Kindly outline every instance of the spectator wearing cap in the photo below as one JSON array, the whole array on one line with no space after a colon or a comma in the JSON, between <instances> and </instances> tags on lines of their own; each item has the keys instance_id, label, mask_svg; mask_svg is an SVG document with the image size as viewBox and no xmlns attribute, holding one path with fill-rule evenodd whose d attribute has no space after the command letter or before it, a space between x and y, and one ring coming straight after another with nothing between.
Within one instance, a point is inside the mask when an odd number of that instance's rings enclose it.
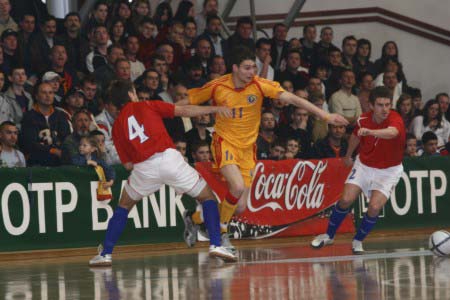
<instances>
[{"instance_id":1,"label":"spectator wearing cap","mask_svg":"<svg viewBox=\"0 0 450 300\"><path fill-rule=\"evenodd\" d=\"M13 19L10 14L11 10L11 5L9 0L0 0L0 34L7 29L9 29L13 30L17 32L19 29L17 24Z\"/></svg>"},{"instance_id":2,"label":"spectator wearing cap","mask_svg":"<svg viewBox=\"0 0 450 300\"><path fill-rule=\"evenodd\" d=\"M10 167L8 168L17 167L26 167L26 162L24 156L22 152L16 149L16 146L18 138L18 129L15 123L9 121L5 121L0 124L0 167Z\"/></svg>"},{"instance_id":3,"label":"spectator wearing cap","mask_svg":"<svg viewBox=\"0 0 450 300\"><path fill-rule=\"evenodd\" d=\"M66 118L63 112L54 109L53 105L54 101L54 93L52 87L47 83L41 82L36 87L36 92L35 96L36 102L33 106L33 109L25 113L22 122L22 127L19 140L21 148L28 157L28 165L55 166L60 165L61 150L61 146L66 136L70 134L70 128Z\"/></svg>"},{"instance_id":4,"label":"spectator wearing cap","mask_svg":"<svg viewBox=\"0 0 450 300\"><path fill-rule=\"evenodd\" d=\"M91 116L89 112L85 110L77 110L73 115L70 121L74 132L67 136L62 145L62 151L61 160L62 164L67 165L72 165L72 158L77 155L81 138L89 135L91 129L92 121Z\"/></svg>"},{"instance_id":5,"label":"spectator wearing cap","mask_svg":"<svg viewBox=\"0 0 450 300\"><path fill-rule=\"evenodd\" d=\"M18 33L10 29L5 29L0 37L1 41L1 45L3 49L3 69L8 75L11 71L13 66L22 64L22 59L18 50Z\"/></svg>"},{"instance_id":6,"label":"spectator wearing cap","mask_svg":"<svg viewBox=\"0 0 450 300\"><path fill-rule=\"evenodd\" d=\"M56 94L62 97L71 89L79 84L78 78L75 72L67 66L67 53L65 47L61 45L56 44L51 50L50 58L51 60L51 66L50 71L57 73L61 77L60 86L59 90Z\"/></svg>"},{"instance_id":7,"label":"spectator wearing cap","mask_svg":"<svg viewBox=\"0 0 450 300\"><path fill-rule=\"evenodd\" d=\"M89 43L85 38L81 36L80 32L81 24L81 20L79 14L76 12L71 12L65 16L64 20L64 24L65 32L57 36L56 39L57 43L64 45L67 53L67 63L68 67L78 72L83 72L87 71L85 63L85 59L88 53L90 52Z\"/></svg>"},{"instance_id":8,"label":"spectator wearing cap","mask_svg":"<svg viewBox=\"0 0 450 300\"><path fill-rule=\"evenodd\" d=\"M73 116L76 112L84 107L85 101L85 96L81 89L75 88L71 88L65 96L63 101L63 105L60 107L56 107L56 109L61 111L65 113L66 117L67 120L71 128L71 133L73 130L71 121Z\"/></svg>"},{"instance_id":9,"label":"spectator wearing cap","mask_svg":"<svg viewBox=\"0 0 450 300\"><path fill-rule=\"evenodd\" d=\"M18 125L20 130L20 123L23 117L23 114L32 109L33 100L31 94L27 93L24 88L25 83L27 80L27 76L24 68L20 66L17 66L12 69L11 73L8 77L11 84L5 93L3 99L0 99L0 121L11 121Z\"/></svg>"},{"instance_id":10,"label":"spectator wearing cap","mask_svg":"<svg viewBox=\"0 0 450 300\"><path fill-rule=\"evenodd\" d=\"M54 16L50 16L47 18L42 20L42 22L40 25L41 30L33 37L29 51L31 62L31 71L35 74L39 76L49 69L51 65L50 57L50 53L55 43L56 25L56 20Z\"/></svg>"},{"instance_id":11,"label":"spectator wearing cap","mask_svg":"<svg viewBox=\"0 0 450 300\"><path fill-rule=\"evenodd\" d=\"M61 76L53 71L49 71L43 74L41 81L44 82L49 83L52 87L54 94L55 92L55 96L54 105L57 106L61 106L62 104L62 98L61 96L57 94L60 89L61 81Z\"/></svg>"}]
</instances>

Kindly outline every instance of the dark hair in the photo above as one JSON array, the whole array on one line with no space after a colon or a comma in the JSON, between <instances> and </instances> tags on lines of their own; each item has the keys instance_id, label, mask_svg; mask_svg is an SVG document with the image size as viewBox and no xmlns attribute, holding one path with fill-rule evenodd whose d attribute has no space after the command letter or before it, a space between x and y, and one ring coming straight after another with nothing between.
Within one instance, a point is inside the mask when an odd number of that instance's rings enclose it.
<instances>
[{"instance_id":1,"label":"dark hair","mask_svg":"<svg viewBox=\"0 0 450 300\"><path fill-rule=\"evenodd\" d=\"M170 23L173 17L173 14L172 9L170 4L166 2L161 2L157 7L154 14L153 18L158 28L161 28L161 26ZM161 17L166 9L168 13L168 18L167 22L163 23L161 19Z\"/></svg>"},{"instance_id":2,"label":"dark hair","mask_svg":"<svg viewBox=\"0 0 450 300\"><path fill-rule=\"evenodd\" d=\"M81 85L79 86L84 86L85 83L89 83L97 85L98 83L96 79L92 74L90 74L86 75L81 81Z\"/></svg>"},{"instance_id":3,"label":"dark hair","mask_svg":"<svg viewBox=\"0 0 450 300\"><path fill-rule=\"evenodd\" d=\"M0 130L1 130L6 126L13 126L17 127L17 126L14 122L10 121L5 121L1 123L0 126Z\"/></svg>"},{"instance_id":4,"label":"dark hair","mask_svg":"<svg viewBox=\"0 0 450 300\"><path fill-rule=\"evenodd\" d=\"M93 7L93 10L97 10L98 9L100 5L104 5L108 7L108 6L107 2L103 0L100 0L96 2Z\"/></svg>"},{"instance_id":5,"label":"dark hair","mask_svg":"<svg viewBox=\"0 0 450 300\"><path fill-rule=\"evenodd\" d=\"M398 59L398 48L397 44L393 41L388 41L384 43L382 47L382 54L381 59L383 60L389 57L385 52L387 47L389 44L393 44L395 46L396 50L396 54L394 56L390 56L396 59Z\"/></svg>"},{"instance_id":6,"label":"dark hair","mask_svg":"<svg viewBox=\"0 0 450 300\"><path fill-rule=\"evenodd\" d=\"M48 15L47 17L43 18L42 19L40 23L43 26L48 22L53 20L53 22L54 20L56 24L57 22L57 21L56 17L52 15Z\"/></svg>"},{"instance_id":7,"label":"dark hair","mask_svg":"<svg viewBox=\"0 0 450 300\"><path fill-rule=\"evenodd\" d=\"M74 16L78 17L78 18L81 22L81 18L78 12L71 12L67 14L64 18L64 22L66 22L68 18Z\"/></svg>"},{"instance_id":8,"label":"dark hair","mask_svg":"<svg viewBox=\"0 0 450 300\"><path fill-rule=\"evenodd\" d=\"M438 99L443 96L449 98L449 95L447 93L443 92L439 93L435 96L435 98L436 100L440 100Z\"/></svg>"},{"instance_id":9,"label":"dark hair","mask_svg":"<svg viewBox=\"0 0 450 300\"><path fill-rule=\"evenodd\" d=\"M271 43L269 39L265 38L259 38L256 43L256 47L257 49L261 48L262 45L271 45Z\"/></svg>"},{"instance_id":10,"label":"dark hair","mask_svg":"<svg viewBox=\"0 0 450 300\"><path fill-rule=\"evenodd\" d=\"M145 23L149 23L153 25L156 25L153 19L149 17L143 17L141 21L139 23L140 26L144 25Z\"/></svg>"},{"instance_id":11,"label":"dark hair","mask_svg":"<svg viewBox=\"0 0 450 300\"><path fill-rule=\"evenodd\" d=\"M249 17L241 17L237 19L236 28L243 24L251 24L249 25L253 26L253 22L251 18Z\"/></svg>"},{"instance_id":12,"label":"dark hair","mask_svg":"<svg viewBox=\"0 0 450 300\"><path fill-rule=\"evenodd\" d=\"M114 66L114 68L118 68L116 67L120 64L118 63L127 62L131 67L131 64L129 60L125 58L119 58L115 61Z\"/></svg>"},{"instance_id":13,"label":"dark hair","mask_svg":"<svg viewBox=\"0 0 450 300\"><path fill-rule=\"evenodd\" d=\"M19 21L21 22L24 21L26 16L30 16L34 17L35 21L36 20L36 16L32 13L31 12L27 12L25 13L21 16Z\"/></svg>"},{"instance_id":14,"label":"dark hair","mask_svg":"<svg viewBox=\"0 0 450 300\"><path fill-rule=\"evenodd\" d=\"M101 131L97 129L90 131L89 135L92 136L96 136L100 135L105 136L105 134Z\"/></svg>"},{"instance_id":15,"label":"dark hair","mask_svg":"<svg viewBox=\"0 0 450 300\"><path fill-rule=\"evenodd\" d=\"M324 26L326 27L322 27L320 33L321 36L323 34L325 30L331 30L333 33L333 31L332 27L328 26Z\"/></svg>"},{"instance_id":16,"label":"dark hair","mask_svg":"<svg viewBox=\"0 0 450 300\"><path fill-rule=\"evenodd\" d=\"M438 138L436 134L434 132L430 131L427 131L422 135L421 140L423 145L424 145L430 141L434 140L438 140Z\"/></svg>"},{"instance_id":17,"label":"dark hair","mask_svg":"<svg viewBox=\"0 0 450 300\"><path fill-rule=\"evenodd\" d=\"M369 102L373 105L374 105L377 98L389 98L392 102L393 96L391 92L387 87L383 86L378 86L371 90L369 97Z\"/></svg>"},{"instance_id":18,"label":"dark hair","mask_svg":"<svg viewBox=\"0 0 450 300\"><path fill-rule=\"evenodd\" d=\"M208 26L209 22L210 22L214 20L219 20L219 21L221 20L219 16L216 14L212 14L214 15L208 15L206 19L206 23Z\"/></svg>"},{"instance_id":19,"label":"dark hair","mask_svg":"<svg viewBox=\"0 0 450 300\"><path fill-rule=\"evenodd\" d=\"M193 144L191 148L191 152L194 153L201 147L207 146L209 149L210 145L206 140L201 140Z\"/></svg>"},{"instance_id":20,"label":"dark hair","mask_svg":"<svg viewBox=\"0 0 450 300\"><path fill-rule=\"evenodd\" d=\"M363 46L366 45L370 46L369 47L369 52L367 58L366 56L366 61L368 61L371 55L371 42L369 40L362 38L357 41L357 50Z\"/></svg>"},{"instance_id":21,"label":"dark hair","mask_svg":"<svg viewBox=\"0 0 450 300\"><path fill-rule=\"evenodd\" d=\"M106 96L103 102L116 106L119 110L129 102L132 101L127 93L133 90L133 85L130 81L122 80L113 80L110 84L106 92Z\"/></svg>"},{"instance_id":22,"label":"dark hair","mask_svg":"<svg viewBox=\"0 0 450 300\"><path fill-rule=\"evenodd\" d=\"M273 27L273 32L275 32L275 30L279 27L286 27L284 28L288 27L283 23L276 23Z\"/></svg>"},{"instance_id":23,"label":"dark hair","mask_svg":"<svg viewBox=\"0 0 450 300\"><path fill-rule=\"evenodd\" d=\"M357 85L360 85L365 77L370 75L372 78L373 79L374 79L373 76L374 77L372 73L368 72L363 72L359 74L357 80Z\"/></svg>"},{"instance_id":24,"label":"dark hair","mask_svg":"<svg viewBox=\"0 0 450 300\"><path fill-rule=\"evenodd\" d=\"M112 50L115 48L124 50L122 49L124 48L120 45L116 44L113 44L109 46L108 45L107 52L108 57L112 52Z\"/></svg>"},{"instance_id":25,"label":"dark hair","mask_svg":"<svg viewBox=\"0 0 450 300\"><path fill-rule=\"evenodd\" d=\"M189 16L188 17L189 10L193 7L193 3L191 1L183 0L181 1L180 1L176 12L173 18L175 20L182 22L184 22Z\"/></svg>"},{"instance_id":26,"label":"dark hair","mask_svg":"<svg viewBox=\"0 0 450 300\"><path fill-rule=\"evenodd\" d=\"M308 28L314 28L314 29L316 28L315 24L306 24L303 28L303 35L305 35L307 31Z\"/></svg>"},{"instance_id":27,"label":"dark hair","mask_svg":"<svg viewBox=\"0 0 450 300\"><path fill-rule=\"evenodd\" d=\"M415 114L414 104L413 106L411 95L404 93L402 93L398 99L396 105L396 111L400 113L400 107L402 103L409 99L411 100L411 109L409 113L408 113L406 117L411 121Z\"/></svg>"},{"instance_id":28,"label":"dark hair","mask_svg":"<svg viewBox=\"0 0 450 300\"><path fill-rule=\"evenodd\" d=\"M310 93L308 98L310 102L314 103L315 102L321 100L325 101L325 97L322 92L318 91L316 91L311 93Z\"/></svg>"},{"instance_id":29,"label":"dark hair","mask_svg":"<svg viewBox=\"0 0 450 300\"><path fill-rule=\"evenodd\" d=\"M422 97L422 94L420 89L419 88L415 88L411 87L408 90L408 94L410 94L412 98Z\"/></svg>"},{"instance_id":30,"label":"dark hair","mask_svg":"<svg viewBox=\"0 0 450 300\"><path fill-rule=\"evenodd\" d=\"M406 137L405 141L412 139L416 139L417 141L417 138L414 134L410 133L406 133Z\"/></svg>"},{"instance_id":31,"label":"dark hair","mask_svg":"<svg viewBox=\"0 0 450 300\"><path fill-rule=\"evenodd\" d=\"M246 60L251 60L255 61L256 59L255 53L253 52L248 48L244 46L239 46L234 48L232 56L230 61L231 65L235 65L240 66L241 63Z\"/></svg>"},{"instance_id":32,"label":"dark hair","mask_svg":"<svg viewBox=\"0 0 450 300\"><path fill-rule=\"evenodd\" d=\"M140 85L136 90L137 95L139 93L149 93L147 94L151 95L153 94L151 90L147 87L142 85Z\"/></svg>"},{"instance_id":33,"label":"dark hair","mask_svg":"<svg viewBox=\"0 0 450 300\"><path fill-rule=\"evenodd\" d=\"M432 121L428 116L428 111L432 105L437 105L439 111L436 118L438 122L437 127L438 128L440 128L442 125L442 115L440 109L439 102L435 99L431 99L427 101L422 111L423 120L423 124L424 126L428 126L429 122Z\"/></svg>"}]
</instances>

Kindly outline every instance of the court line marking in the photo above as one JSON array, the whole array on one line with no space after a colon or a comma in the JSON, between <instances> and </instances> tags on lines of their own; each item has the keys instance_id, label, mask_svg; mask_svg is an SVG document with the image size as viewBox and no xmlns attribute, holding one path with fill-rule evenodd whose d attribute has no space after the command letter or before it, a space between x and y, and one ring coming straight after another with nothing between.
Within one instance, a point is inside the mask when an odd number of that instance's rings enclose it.
<instances>
[{"instance_id":1,"label":"court line marking","mask_svg":"<svg viewBox=\"0 0 450 300\"><path fill-rule=\"evenodd\" d=\"M371 259L399 258L407 257L420 256L430 256L434 254L428 250L418 250L416 251L405 251L401 252L381 253L374 253L358 255L335 256L317 257L305 258L283 259L272 260L252 261L240 261L241 264L256 264L279 263L308 263L329 262L344 261L366 259L366 260Z\"/></svg>"}]
</instances>

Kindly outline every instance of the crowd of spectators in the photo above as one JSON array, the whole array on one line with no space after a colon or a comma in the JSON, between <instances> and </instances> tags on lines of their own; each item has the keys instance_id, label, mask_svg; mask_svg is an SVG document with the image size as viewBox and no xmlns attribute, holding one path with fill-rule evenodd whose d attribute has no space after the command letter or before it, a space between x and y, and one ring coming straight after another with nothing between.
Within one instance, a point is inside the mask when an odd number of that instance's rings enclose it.
<instances>
[{"instance_id":1,"label":"crowd of spectators","mask_svg":"<svg viewBox=\"0 0 450 300\"><path fill-rule=\"evenodd\" d=\"M341 43L334 40L333 28L326 26L321 28L319 38L315 24L304 25L302 37L287 40L288 28L280 22L273 27L272 38L252 39L252 18L242 17L237 20L235 32L229 37L224 37L217 0L205 0L200 13L196 14L192 1L181 1L174 12L168 2L162 2L155 8L146 0L97 1L84 25L76 12L68 13L62 21L50 15L11 11L11 0L0 0L0 165L8 167L78 165L101 158L108 166L120 163L111 135L113 123L118 114L117 108L104 96L112 80L128 80L134 83L140 101L157 100L174 103L186 98L188 89L200 86L227 73L230 54L238 47L245 46L255 52L258 76L277 81L287 90L308 99L318 107L343 115L351 123L348 127L328 125L303 109L286 106L278 100L265 99L259 136L257 142L259 159L270 159L342 157L346 151L348 137L360 114L371 109L367 97L373 87L383 85L391 89L394 99L392 107L402 115L408 134L406 156L449 154L450 122L449 95L440 91L422 107L421 90L409 86L403 67L408 62L400 61L399 49L394 41L388 41L383 45L381 58L371 61L371 42L364 37L346 36ZM205 115L197 118L177 118L166 120L165 125L177 148L191 162L211 160L210 150L211 134L214 116ZM90 146L95 148L95 157L81 148Z\"/></svg>"}]
</instances>

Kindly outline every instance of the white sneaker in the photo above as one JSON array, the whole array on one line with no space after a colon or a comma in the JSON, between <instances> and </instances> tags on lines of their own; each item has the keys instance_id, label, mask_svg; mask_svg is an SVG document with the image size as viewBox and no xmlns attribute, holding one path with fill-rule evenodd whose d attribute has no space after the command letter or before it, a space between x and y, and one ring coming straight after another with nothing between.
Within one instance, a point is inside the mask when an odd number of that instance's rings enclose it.
<instances>
[{"instance_id":1,"label":"white sneaker","mask_svg":"<svg viewBox=\"0 0 450 300\"><path fill-rule=\"evenodd\" d=\"M101 253L103 250L103 246L100 244L98 247L98 254L89 261L89 266L94 267L107 267L112 266L112 255L110 254L106 254L102 256Z\"/></svg>"},{"instance_id":2,"label":"white sneaker","mask_svg":"<svg viewBox=\"0 0 450 300\"><path fill-rule=\"evenodd\" d=\"M312 247L317 249L327 245L329 245L333 244L334 240L335 239L330 239L329 235L327 234L323 234L316 236L311 243L311 245Z\"/></svg>"},{"instance_id":3,"label":"white sneaker","mask_svg":"<svg viewBox=\"0 0 450 300\"><path fill-rule=\"evenodd\" d=\"M197 240L197 234L199 226L194 223L188 210L185 210L183 214L183 220L185 225L184 232L184 240L188 247L193 247L195 244Z\"/></svg>"},{"instance_id":4,"label":"white sneaker","mask_svg":"<svg viewBox=\"0 0 450 300\"><path fill-rule=\"evenodd\" d=\"M352 248L353 254L359 255L357 254L362 254L364 253L363 244L362 246L362 241L357 240L353 240L352 243Z\"/></svg>"},{"instance_id":5,"label":"white sneaker","mask_svg":"<svg viewBox=\"0 0 450 300\"><path fill-rule=\"evenodd\" d=\"M209 255L212 257L217 257L222 259L226 262L235 262L237 261L237 257L231 252L226 248L223 246L217 246L211 245L209 249Z\"/></svg>"},{"instance_id":6,"label":"white sneaker","mask_svg":"<svg viewBox=\"0 0 450 300\"><path fill-rule=\"evenodd\" d=\"M229 251L234 254L236 253L236 248L231 244L228 233L222 233L221 236L221 243L222 247L226 248Z\"/></svg>"}]
</instances>

